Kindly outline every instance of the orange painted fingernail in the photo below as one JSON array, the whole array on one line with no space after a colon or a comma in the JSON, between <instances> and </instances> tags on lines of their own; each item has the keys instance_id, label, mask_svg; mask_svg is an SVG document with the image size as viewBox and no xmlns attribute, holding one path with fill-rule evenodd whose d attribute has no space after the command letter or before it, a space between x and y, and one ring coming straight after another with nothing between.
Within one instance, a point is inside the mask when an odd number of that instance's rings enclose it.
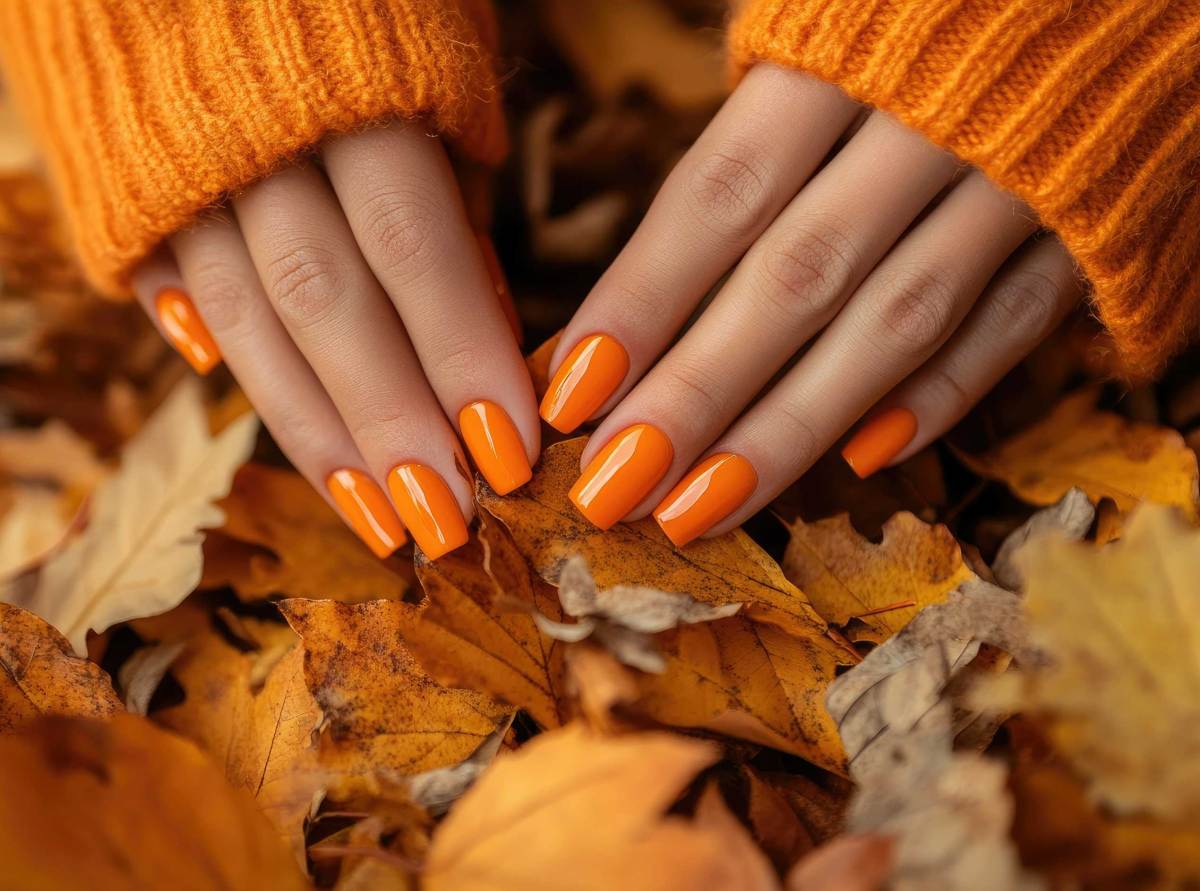
<instances>
[{"instance_id":1,"label":"orange painted fingernail","mask_svg":"<svg viewBox=\"0 0 1200 891\"><path fill-rule=\"evenodd\" d=\"M477 231L476 238L495 292L519 346L524 346L524 331L501 263L490 235Z\"/></svg>"},{"instance_id":2,"label":"orange painted fingernail","mask_svg":"<svg viewBox=\"0 0 1200 891\"><path fill-rule=\"evenodd\" d=\"M156 297L155 306L161 325L172 345L189 363L198 374L207 375L221 360L219 349L188 295L178 288L164 288Z\"/></svg>"},{"instance_id":3,"label":"orange painted fingernail","mask_svg":"<svg viewBox=\"0 0 1200 891\"><path fill-rule=\"evenodd\" d=\"M456 498L440 475L425 465L410 463L397 466L389 473L388 484L391 495L403 523L427 557L433 560L466 543L468 538L467 528Z\"/></svg>"},{"instance_id":4,"label":"orange painted fingernail","mask_svg":"<svg viewBox=\"0 0 1200 891\"><path fill-rule=\"evenodd\" d=\"M637 424L616 434L591 462L569 492L570 499L587 519L601 529L608 529L637 506L665 475L673 460L673 446L665 434L650 424Z\"/></svg>"},{"instance_id":5,"label":"orange painted fingernail","mask_svg":"<svg viewBox=\"0 0 1200 891\"><path fill-rule=\"evenodd\" d=\"M628 372L629 362L625 349L612 337L604 334L594 334L580 341L559 368L551 382L540 408L541 418L561 433L570 433L595 413L618 388Z\"/></svg>"},{"instance_id":6,"label":"orange painted fingernail","mask_svg":"<svg viewBox=\"0 0 1200 891\"><path fill-rule=\"evenodd\" d=\"M506 495L531 480L532 472L524 445L508 414L499 406L489 401L481 400L468 405L460 412L459 421L462 438L477 466L493 490L499 495Z\"/></svg>"},{"instance_id":7,"label":"orange painted fingernail","mask_svg":"<svg viewBox=\"0 0 1200 891\"><path fill-rule=\"evenodd\" d=\"M885 466L911 442L917 431L917 419L914 413L904 408L893 408L877 415L866 423L850 440L842 450L842 457L859 477L865 479Z\"/></svg>"},{"instance_id":8,"label":"orange painted fingernail","mask_svg":"<svg viewBox=\"0 0 1200 891\"><path fill-rule=\"evenodd\" d=\"M738 454L720 453L707 458L694 467L663 500L654 512L654 518L674 545L681 547L703 534L743 504L757 486L758 477L750 462Z\"/></svg>"},{"instance_id":9,"label":"orange painted fingernail","mask_svg":"<svg viewBox=\"0 0 1200 891\"><path fill-rule=\"evenodd\" d=\"M370 549L380 558L386 558L408 540L400 521L383 491L366 473L352 468L338 469L330 474L326 481L327 488L349 525Z\"/></svg>"}]
</instances>

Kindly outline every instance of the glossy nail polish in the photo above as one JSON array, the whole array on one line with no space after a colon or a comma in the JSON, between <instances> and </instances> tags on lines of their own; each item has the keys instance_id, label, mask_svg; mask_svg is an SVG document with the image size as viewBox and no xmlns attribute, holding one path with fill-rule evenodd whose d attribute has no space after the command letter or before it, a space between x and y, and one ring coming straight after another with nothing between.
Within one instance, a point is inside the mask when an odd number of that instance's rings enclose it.
<instances>
[{"instance_id":1,"label":"glossy nail polish","mask_svg":"<svg viewBox=\"0 0 1200 891\"><path fill-rule=\"evenodd\" d=\"M405 526L425 555L432 561L466 543L468 536L467 528L456 498L440 475L425 465L410 463L397 466L389 473L388 484L392 499Z\"/></svg>"},{"instance_id":2,"label":"glossy nail polish","mask_svg":"<svg viewBox=\"0 0 1200 891\"><path fill-rule=\"evenodd\" d=\"M467 405L459 414L459 424L462 438L476 465L496 494L506 495L528 482L532 474L525 447L512 421L503 408L489 401L481 400Z\"/></svg>"},{"instance_id":3,"label":"glossy nail polish","mask_svg":"<svg viewBox=\"0 0 1200 891\"><path fill-rule=\"evenodd\" d=\"M156 297L155 306L161 325L173 347L185 358L197 373L206 376L221 360L219 349L187 294L178 288L164 288Z\"/></svg>"},{"instance_id":4,"label":"glossy nail polish","mask_svg":"<svg viewBox=\"0 0 1200 891\"><path fill-rule=\"evenodd\" d=\"M912 441L917 431L917 419L914 413L904 408L893 408L874 416L852 437L842 450L842 457L859 477L864 479L886 466Z\"/></svg>"},{"instance_id":5,"label":"glossy nail polish","mask_svg":"<svg viewBox=\"0 0 1200 891\"><path fill-rule=\"evenodd\" d=\"M333 472L326 480L327 488L348 524L370 549L380 558L386 558L408 540L400 521L382 489L363 471L347 467Z\"/></svg>"},{"instance_id":6,"label":"glossy nail polish","mask_svg":"<svg viewBox=\"0 0 1200 891\"><path fill-rule=\"evenodd\" d=\"M703 534L742 505L756 488L758 480L756 472L748 460L739 455L728 453L714 454L696 465L663 500L654 512L655 520L674 545L681 547Z\"/></svg>"},{"instance_id":7,"label":"glossy nail polish","mask_svg":"<svg viewBox=\"0 0 1200 891\"><path fill-rule=\"evenodd\" d=\"M570 500L590 522L602 529L610 528L642 501L667 472L673 460L673 446L665 434L650 424L639 424L627 428L614 436L588 465L569 493Z\"/></svg>"},{"instance_id":8,"label":"glossy nail polish","mask_svg":"<svg viewBox=\"0 0 1200 891\"><path fill-rule=\"evenodd\" d=\"M570 433L595 413L618 388L628 372L629 362L625 349L611 336L603 334L593 334L580 341L564 361L553 378L541 404L541 416L549 424L561 433Z\"/></svg>"}]
</instances>

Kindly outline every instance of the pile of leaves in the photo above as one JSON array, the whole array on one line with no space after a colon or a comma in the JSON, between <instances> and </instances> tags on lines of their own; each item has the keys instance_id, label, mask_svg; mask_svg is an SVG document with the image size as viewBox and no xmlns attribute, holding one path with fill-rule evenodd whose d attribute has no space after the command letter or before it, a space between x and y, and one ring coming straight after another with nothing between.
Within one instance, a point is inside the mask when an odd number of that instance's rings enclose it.
<instances>
[{"instance_id":1,"label":"pile of leaves","mask_svg":"<svg viewBox=\"0 0 1200 891\"><path fill-rule=\"evenodd\" d=\"M1200 883L1200 369L1183 363L1156 387L1129 391L1098 384L1107 360L1086 317L1069 321L948 439L864 483L830 456L742 530L676 551L650 520L598 532L567 501L584 439L550 441L528 486L502 499L480 482L470 544L432 564L408 548L379 562L280 456L227 376L197 383L133 308L91 296L68 261L50 199L11 132L0 148L0 441L0 884L20 888L115 887L413 889L842 889L1191 888ZM560 73L560 96L513 88L520 149L499 185L504 254L533 333L549 336L573 304L546 296L602 269L677 153L720 100L719 55L700 4L563 2L521 33L527 64ZM614 166L611 145L642 145L644 169ZM531 373L542 388L551 340L529 356Z\"/></svg>"}]
</instances>

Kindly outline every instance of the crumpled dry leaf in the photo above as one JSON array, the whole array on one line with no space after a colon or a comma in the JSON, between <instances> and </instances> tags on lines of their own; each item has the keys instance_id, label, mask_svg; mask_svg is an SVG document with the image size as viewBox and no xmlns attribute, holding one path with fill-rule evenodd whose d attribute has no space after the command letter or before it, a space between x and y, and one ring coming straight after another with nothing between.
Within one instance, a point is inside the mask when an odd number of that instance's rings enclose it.
<instances>
[{"instance_id":1,"label":"crumpled dry leaf","mask_svg":"<svg viewBox=\"0 0 1200 891\"><path fill-rule=\"evenodd\" d=\"M225 524L206 543L202 588L232 587L243 600L257 600L276 594L305 599L331 599L349 603L378 599L402 600L411 585L410 564L398 558L380 561L297 472L250 463L238 472L228 495L218 504L226 513Z\"/></svg>"},{"instance_id":2,"label":"crumpled dry leaf","mask_svg":"<svg viewBox=\"0 0 1200 891\"><path fill-rule=\"evenodd\" d=\"M586 562L582 557L574 556L567 560L559 575L559 598L565 614L579 620L574 623L556 621L537 612L534 617L538 627L550 637L561 641L576 642L590 637L605 646L622 663L647 672L662 673L667 664L656 648L652 635L681 625L712 621L734 615L741 607L740 603L715 606L699 603L687 595L661 591L652 588L620 585L600 591L590 573Z\"/></svg>"},{"instance_id":3,"label":"crumpled dry leaf","mask_svg":"<svg viewBox=\"0 0 1200 891\"><path fill-rule=\"evenodd\" d=\"M109 723L77 718L43 718L20 734L0 736L0 863L4 864L4 884L14 888L153 888L223 889L238 888L305 889L310 887L273 829L244 794L230 788L207 756L190 743L132 715L116 715Z\"/></svg>"},{"instance_id":4,"label":"crumpled dry leaf","mask_svg":"<svg viewBox=\"0 0 1200 891\"><path fill-rule=\"evenodd\" d=\"M1046 506L1056 503L1074 486L1083 489L1094 503L1107 496L1125 513L1142 501L1178 507L1193 524L1199 518L1197 454L1187 447L1178 431L1134 421L1095 408L1097 392L1086 388L1064 398L1045 419L981 456L959 455L975 473L1005 482L1019 497L1035 505Z\"/></svg>"},{"instance_id":5,"label":"crumpled dry leaf","mask_svg":"<svg viewBox=\"0 0 1200 891\"><path fill-rule=\"evenodd\" d=\"M470 757L510 717L507 709L481 692L441 686L424 671L405 646L404 638L418 632L417 608L399 601L374 601L358 604L291 599L280 602L280 610L303 641L305 681L324 713L326 726L321 735L320 763L330 771L353 773L379 772L407 776L460 763Z\"/></svg>"},{"instance_id":6,"label":"crumpled dry leaf","mask_svg":"<svg viewBox=\"0 0 1200 891\"><path fill-rule=\"evenodd\" d=\"M880 643L905 626L924 606L943 601L949 593L975 574L964 562L959 543L944 525L927 525L907 511L894 514L883 526L883 541L877 545L864 538L852 527L847 513L808 524L798 519L790 528L791 538L781 566L788 578L803 590L818 613L831 624L846 627L847 638Z\"/></svg>"},{"instance_id":7,"label":"crumpled dry leaf","mask_svg":"<svg viewBox=\"0 0 1200 891\"><path fill-rule=\"evenodd\" d=\"M1091 792L1119 814L1148 814L1167 821L1200 821L1200 642L1200 531L1185 525L1171 509L1145 504L1130 516L1123 539L1102 549L1050 536L1033 542L1024 550L1022 565L1027 584L1026 607L1035 643L1054 656L1051 662L1029 666L1018 675L998 680L989 699L1045 716L1056 747L1088 782Z\"/></svg>"},{"instance_id":8,"label":"crumpled dry leaf","mask_svg":"<svg viewBox=\"0 0 1200 891\"><path fill-rule=\"evenodd\" d=\"M8 734L22 729L41 715L60 714L82 717L105 718L124 710L107 674L98 666L74 654L68 641L56 630L34 613L15 607L0 603L0 734Z\"/></svg>"},{"instance_id":9,"label":"crumpled dry leaf","mask_svg":"<svg viewBox=\"0 0 1200 891\"><path fill-rule=\"evenodd\" d=\"M1076 487L1068 491L1057 504L1036 512L1023 524L1007 536L998 551L991 567L995 581L1001 586L1013 591L1022 591L1024 586L1021 572L1019 555L1028 542L1045 534L1058 534L1071 540L1082 540L1087 533L1096 517L1097 511L1083 490Z\"/></svg>"},{"instance_id":10,"label":"crumpled dry leaf","mask_svg":"<svg viewBox=\"0 0 1200 891\"><path fill-rule=\"evenodd\" d=\"M137 650L119 669L118 678L125 697L125 708L130 714L146 716L153 696L171 665L185 649L184 641L170 641L143 647Z\"/></svg>"},{"instance_id":11,"label":"crumpled dry leaf","mask_svg":"<svg viewBox=\"0 0 1200 891\"><path fill-rule=\"evenodd\" d=\"M665 733L647 733L613 738L597 736L574 724L533 738L515 754L501 756L462 799L436 831L425 872L425 891L492 891L499 888L569 889L573 891L708 889L763 889L762 875L737 854L748 841L736 821L731 825L710 813L706 823L663 814L691 779L719 757L714 745Z\"/></svg>"},{"instance_id":12,"label":"crumpled dry leaf","mask_svg":"<svg viewBox=\"0 0 1200 891\"><path fill-rule=\"evenodd\" d=\"M201 574L203 529L219 526L225 516L212 502L227 492L235 470L248 458L257 434L258 419L246 414L215 437L210 436L199 384L190 378L180 385L123 452L121 469L96 490L87 529L44 565L34 591L23 605L43 616L63 632L78 652L84 653L87 630L102 631L120 621L170 610L195 588Z\"/></svg>"}]
</instances>

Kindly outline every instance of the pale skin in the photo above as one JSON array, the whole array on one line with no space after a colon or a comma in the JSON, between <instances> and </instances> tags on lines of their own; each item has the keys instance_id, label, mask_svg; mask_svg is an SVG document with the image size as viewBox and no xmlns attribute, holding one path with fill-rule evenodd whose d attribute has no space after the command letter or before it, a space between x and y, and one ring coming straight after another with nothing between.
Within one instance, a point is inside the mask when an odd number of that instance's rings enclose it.
<instances>
[{"instance_id":1,"label":"pale skin","mask_svg":"<svg viewBox=\"0 0 1200 891\"><path fill-rule=\"evenodd\" d=\"M898 463L943 434L1079 302L1084 289L1069 255L1023 204L889 116L864 110L837 89L793 71L762 64L751 70L665 182L639 228L569 323L549 367L556 369L580 340L599 331L616 338L628 353L629 372L593 417L601 420L582 457L583 468L616 433L644 421L664 431L675 451L668 473L624 519L645 517L699 459L728 451L749 459L759 478L747 500L704 534L721 535L764 507L866 416L900 405L916 416L916 435L892 460ZM507 410L533 462L540 448L537 404L521 355L486 273L444 150L417 125L399 124L330 141L319 150L325 173L310 165L278 172L171 242L134 277L138 297L150 310L162 286L181 285L190 295L234 374L289 458L323 495L325 475L339 466L361 468L382 484L391 467L413 459L434 468L447 481L467 518L473 513L470 483L455 468L462 459L455 417L472 400L489 399ZM687 327L701 301L728 274L712 301Z\"/></svg>"}]
</instances>

